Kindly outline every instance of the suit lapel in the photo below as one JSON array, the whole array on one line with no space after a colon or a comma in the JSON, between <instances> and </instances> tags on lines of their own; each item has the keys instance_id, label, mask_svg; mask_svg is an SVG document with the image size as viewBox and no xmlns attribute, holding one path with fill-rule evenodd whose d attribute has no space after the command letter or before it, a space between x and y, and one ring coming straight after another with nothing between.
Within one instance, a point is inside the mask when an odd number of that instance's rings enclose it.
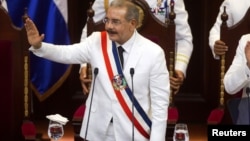
<instances>
[{"instance_id":1,"label":"suit lapel","mask_svg":"<svg viewBox=\"0 0 250 141\"><path fill-rule=\"evenodd\" d=\"M140 44L141 37L138 33L136 36L135 42L132 47L125 65L124 66L124 71L129 71L131 67L132 68L135 68L143 52L143 47L141 43Z\"/></svg>"}]
</instances>

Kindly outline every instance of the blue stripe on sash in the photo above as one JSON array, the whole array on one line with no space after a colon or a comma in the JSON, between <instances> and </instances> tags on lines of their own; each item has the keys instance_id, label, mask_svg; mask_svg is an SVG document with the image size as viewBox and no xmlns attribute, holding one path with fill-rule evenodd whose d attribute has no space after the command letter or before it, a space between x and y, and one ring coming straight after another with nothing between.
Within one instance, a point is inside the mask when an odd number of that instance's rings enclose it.
<instances>
[{"instance_id":1,"label":"blue stripe on sash","mask_svg":"<svg viewBox=\"0 0 250 141\"><path fill-rule=\"evenodd\" d=\"M134 99L134 105L136 109L146 123L151 129L152 122L151 121L145 112L142 108L137 100L132 93L131 89L128 87L126 87L125 90L131 101L133 104L133 97ZM115 61L117 68L118 73L122 75L124 77L121 65L120 63L118 54L117 49L115 42L112 42L112 50L115 60Z\"/></svg>"}]
</instances>

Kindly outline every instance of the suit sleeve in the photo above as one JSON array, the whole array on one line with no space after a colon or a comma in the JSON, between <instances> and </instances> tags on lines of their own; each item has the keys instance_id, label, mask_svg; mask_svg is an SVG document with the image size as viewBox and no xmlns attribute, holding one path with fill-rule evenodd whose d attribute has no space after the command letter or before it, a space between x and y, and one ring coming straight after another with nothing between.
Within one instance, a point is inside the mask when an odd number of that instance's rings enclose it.
<instances>
[{"instance_id":1,"label":"suit sleeve","mask_svg":"<svg viewBox=\"0 0 250 141\"><path fill-rule=\"evenodd\" d=\"M232 63L226 73L223 82L224 80L225 90L230 94L234 94L241 90L241 89L249 83L250 83L250 71L248 67L247 68L247 63L245 55L245 47L248 40L249 42L250 38L250 34L243 36L239 42L239 45L236 51L236 54L234 58Z\"/></svg>"},{"instance_id":2,"label":"suit sleeve","mask_svg":"<svg viewBox=\"0 0 250 141\"><path fill-rule=\"evenodd\" d=\"M186 72L189 61L193 50L193 39L190 27L188 21L188 14L185 8L184 1L182 0L176 0L174 10L176 14L175 24L176 22L176 40L177 50L175 68L177 70L179 70L183 72L186 77Z\"/></svg>"}]
</instances>

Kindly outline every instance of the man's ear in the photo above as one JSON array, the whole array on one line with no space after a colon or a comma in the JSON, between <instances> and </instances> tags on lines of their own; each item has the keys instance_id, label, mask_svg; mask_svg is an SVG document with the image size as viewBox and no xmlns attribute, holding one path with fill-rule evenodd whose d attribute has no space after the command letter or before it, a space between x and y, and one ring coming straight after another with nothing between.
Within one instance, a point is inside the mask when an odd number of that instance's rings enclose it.
<instances>
[{"instance_id":1,"label":"man's ear","mask_svg":"<svg viewBox=\"0 0 250 141\"><path fill-rule=\"evenodd\" d=\"M133 25L136 29L138 26L138 22L134 19L131 20L131 25Z\"/></svg>"}]
</instances>

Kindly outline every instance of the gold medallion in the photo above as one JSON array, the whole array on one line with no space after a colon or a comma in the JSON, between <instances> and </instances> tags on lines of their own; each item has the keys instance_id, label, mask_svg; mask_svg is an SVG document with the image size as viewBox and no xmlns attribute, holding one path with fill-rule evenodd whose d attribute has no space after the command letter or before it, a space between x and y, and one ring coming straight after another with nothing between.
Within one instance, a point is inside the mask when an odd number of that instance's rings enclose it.
<instances>
[{"instance_id":1,"label":"gold medallion","mask_svg":"<svg viewBox=\"0 0 250 141\"><path fill-rule=\"evenodd\" d=\"M112 80L112 83L115 90L122 90L126 88L127 84L124 77L122 76L124 75L117 74L119 75L115 75Z\"/></svg>"}]
</instances>

